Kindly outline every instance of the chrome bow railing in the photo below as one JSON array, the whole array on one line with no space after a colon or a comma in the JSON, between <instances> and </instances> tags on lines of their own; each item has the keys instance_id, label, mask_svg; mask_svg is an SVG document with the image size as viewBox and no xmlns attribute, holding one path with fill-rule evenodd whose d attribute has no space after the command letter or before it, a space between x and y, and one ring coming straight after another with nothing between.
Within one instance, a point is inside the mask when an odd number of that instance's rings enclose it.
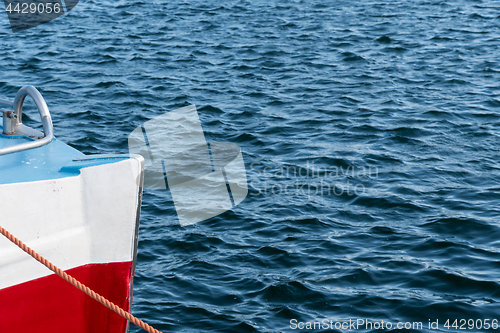
<instances>
[{"instance_id":1,"label":"chrome bow railing","mask_svg":"<svg viewBox=\"0 0 500 333\"><path fill-rule=\"evenodd\" d=\"M0 149L0 155L2 155L40 147L45 145L52 141L54 137L53 126L49 110L42 96L37 89L32 86L23 86L17 93L13 102L2 100L0 100L0 104L14 108L12 109L0 109L3 114L3 135L11 136L14 135L24 135L32 137L34 141L24 143ZM43 127L43 137L37 138L33 135L36 131L22 124L22 108L25 99L28 95L32 97L39 111Z\"/></svg>"}]
</instances>

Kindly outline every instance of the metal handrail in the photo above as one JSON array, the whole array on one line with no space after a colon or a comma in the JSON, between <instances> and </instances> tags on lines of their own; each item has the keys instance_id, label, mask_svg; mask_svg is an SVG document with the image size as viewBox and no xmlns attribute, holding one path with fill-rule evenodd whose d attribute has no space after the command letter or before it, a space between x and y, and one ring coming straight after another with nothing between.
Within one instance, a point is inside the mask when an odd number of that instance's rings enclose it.
<instances>
[{"instance_id":1,"label":"metal handrail","mask_svg":"<svg viewBox=\"0 0 500 333\"><path fill-rule=\"evenodd\" d=\"M13 103L8 101L0 100L0 103L6 105L13 106L12 114L10 117L14 122L14 129L20 129L23 127L22 122L22 109L24 101L27 95L30 95L34 101L39 111L43 126L44 136L42 139L0 149L0 155L3 155L35 148L43 146L51 142L54 138L53 126L52 121L48 107L39 91L32 86L23 86L17 93ZM5 118L9 112L9 111L3 113Z\"/></svg>"}]
</instances>

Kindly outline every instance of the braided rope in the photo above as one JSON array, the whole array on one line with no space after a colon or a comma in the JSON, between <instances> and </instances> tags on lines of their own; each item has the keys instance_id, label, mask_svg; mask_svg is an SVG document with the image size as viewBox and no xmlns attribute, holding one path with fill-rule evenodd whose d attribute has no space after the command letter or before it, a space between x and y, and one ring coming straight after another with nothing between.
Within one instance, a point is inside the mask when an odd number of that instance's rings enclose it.
<instances>
[{"instance_id":1,"label":"braided rope","mask_svg":"<svg viewBox=\"0 0 500 333\"><path fill-rule=\"evenodd\" d=\"M92 290L47 260L11 234L0 225L0 233L20 248L60 277L71 284L75 287L111 310L112 310L121 316L149 333L162 333L129 313Z\"/></svg>"}]
</instances>

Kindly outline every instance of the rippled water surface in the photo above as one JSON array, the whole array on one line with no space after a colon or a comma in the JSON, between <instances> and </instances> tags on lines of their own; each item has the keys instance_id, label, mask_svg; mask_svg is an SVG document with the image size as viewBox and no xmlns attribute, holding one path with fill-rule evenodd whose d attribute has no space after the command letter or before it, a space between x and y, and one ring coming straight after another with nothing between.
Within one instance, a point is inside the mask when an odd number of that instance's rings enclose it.
<instances>
[{"instance_id":1,"label":"rippled water surface","mask_svg":"<svg viewBox=\"0 0 500 333\"><path fill-rule=\"evenodd\" d=\"M1 14L0 41L0 95L12 97L20 86L31 83L40 89L52 111L57 138L86 153L128 153L127 137L134 128L162 113L195 103L208 141L229 141L240 145L246 164L250 195L237 208L194 226L180 227L170 193L162 190L145 190L132 313L165 332L292 332L290 321L369 319L373 321L424 322L439 320L440 328L446 319L500 319L500 4L496 1L239 1L134 1L82 0L69 14L49 23L14 35L10 30L6 14ZM26 122L38 125L35 117Z\"/></svg>"}]
</instances>

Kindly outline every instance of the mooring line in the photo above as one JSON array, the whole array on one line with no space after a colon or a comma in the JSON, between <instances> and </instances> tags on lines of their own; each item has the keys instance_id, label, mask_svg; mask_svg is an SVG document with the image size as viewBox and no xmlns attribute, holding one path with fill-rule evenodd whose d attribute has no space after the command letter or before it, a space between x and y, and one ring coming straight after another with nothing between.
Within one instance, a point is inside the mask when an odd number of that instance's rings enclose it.
<instances>
[{"instance_id":1,"label":"mooring line","mask_svg":"<svg viewBox=\"0 0 500 333\"><path fill-rule=\"evenodd\" d=\"M75 287L103 305L149 333L162 333L118 306L108 300L63 271L63 270L59 268L33 250L16 237L11 234L0 225L0 233L25 252L52 271L60 277L71 284Z\"/></svg>"}]
</instances>

